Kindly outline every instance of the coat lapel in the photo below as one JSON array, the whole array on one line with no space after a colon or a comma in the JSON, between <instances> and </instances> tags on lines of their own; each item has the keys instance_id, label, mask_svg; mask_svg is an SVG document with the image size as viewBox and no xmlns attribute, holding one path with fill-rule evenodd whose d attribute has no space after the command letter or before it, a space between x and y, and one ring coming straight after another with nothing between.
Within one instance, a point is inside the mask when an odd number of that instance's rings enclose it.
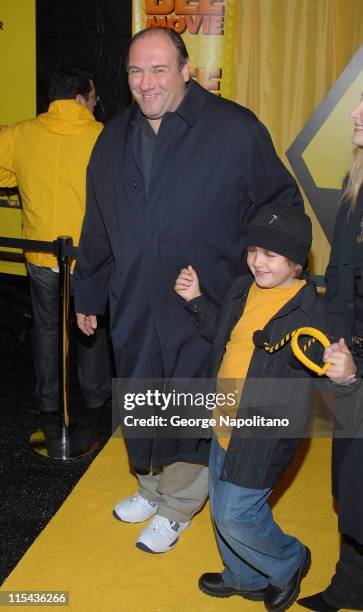
<instances>
[{"instance_id":1,"label":"coat lapel","mask_svg":"<svg viewBox=\"0 0 363 612\"><path fill-rule=\"evenodd\" d=\"M135 231L143 233L143 204L145 200L145 188L144 179L141 166L137 158L138 154L135 148L138 139L134 138L134 132L137 128L137 118L138 108L135 104L131 110L129 119L127 124L125 130L117 130L114 135L112 160L114 196L116 207L119 225L123 225L122 212L126 204L134 220L134 225Z\"/></svg>"}]
</instances>

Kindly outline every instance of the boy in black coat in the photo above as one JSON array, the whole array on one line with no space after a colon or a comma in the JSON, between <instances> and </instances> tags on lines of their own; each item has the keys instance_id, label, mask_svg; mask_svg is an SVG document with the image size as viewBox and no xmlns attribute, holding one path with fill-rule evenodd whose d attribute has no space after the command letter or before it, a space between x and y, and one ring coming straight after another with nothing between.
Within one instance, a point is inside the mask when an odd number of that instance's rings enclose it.
<instances>
[{"instance_id":1,"label":"boy in black coat","mask_svg":"<svg viewBox=\"0 0 363 612\"><path fill-rule=\"evenodd\" d=\"M225 565L223 573L208 573L201 576L198 587L211 596L224 597L237 594L252 600L263 600L268 612L281 612L290 606L298 596L301 581L310 568L310 550L294 537L284 534L275 521L267 501L275 484L290 464L298 446L308 418L309 392L313 376L312 372L293 363L291 350L288 345L271 354L264 349L263 339L274 345L296 328L308 326L325 329L324 305L311 282L301 276L312 242L311 221L303 212L285 204L269 204L259 211L251 221L247 235L247 263L253 276L240 277L232 286L224 302L218 320L216 311L201 294L197 274L191 266L181 271L175 286L176 292L187 301L186 308L192 315L203 336L213 342L210 375L217 378L217 388L225 390L231 380L241 392L238 410L229 420L224 408L214 411L217 424L213 436L209 468L209 494L218 545ZM256 429L234 427L221 431L218 425L236 422L236 417L241 422L257 424ZM316 343L313 347L314 358L322 357L321 347ZM264 334L256 340L255 330L263 330Z\"/></svg>"}]
</instances>

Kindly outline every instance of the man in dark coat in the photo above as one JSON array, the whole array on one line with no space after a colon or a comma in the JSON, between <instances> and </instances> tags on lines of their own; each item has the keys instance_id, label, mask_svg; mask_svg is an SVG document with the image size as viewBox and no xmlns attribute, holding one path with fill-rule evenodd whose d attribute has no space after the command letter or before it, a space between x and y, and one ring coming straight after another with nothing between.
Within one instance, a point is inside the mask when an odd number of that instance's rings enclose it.
<instances>
[{"instance_id":1,"label":"man in dark coat","mask_svg":"<svg viewBox=\"0 0 363 612\"><path fill-rule=\"evenodd\" d=\"M88 171L87 206L75 275L75 295L79 326L88 336L96 327L96 315L103 312L109 298L112 336L118 377L123 378L200 378L206 375L210 346L198 333L174 292L174 282L179 270L192 260L205 283L204 292L215 305L220 304L231 283L240 273L246 228L252 213L268 202L277 201L302 206L302 200L296 184L277 156L267 130L249 110L208 92L189 78L187 51L180 36L172 30L159 28L141 31L132 39L128 59L129 86L136 102L107 125L93 152ZM150 552L164 552L174 547L179 536L206 500L208 442L194 439L150 438L128 440L129 458L139 478L139 493L118 503L114 510L115 516L123 521L138 522L156 515L138 538L137 547Z\"/></svg>"}]
</instances>

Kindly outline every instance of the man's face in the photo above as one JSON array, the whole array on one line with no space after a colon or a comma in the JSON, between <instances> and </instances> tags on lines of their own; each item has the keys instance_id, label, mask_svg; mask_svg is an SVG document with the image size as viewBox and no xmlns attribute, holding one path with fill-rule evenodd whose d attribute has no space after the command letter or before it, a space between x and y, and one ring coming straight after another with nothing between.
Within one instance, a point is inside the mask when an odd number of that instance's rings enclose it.
<instances>
[{"instance_id":1,"label":"man's face","mask_svg":"<svg viewBox=\"0 0 363 612\"><path fill-rule=\"evenodd\" d=\"M150 32L134 42L129 51L128 81L132 94L144 115L150 120L160 120L166 112L172 112L176 110L185 94L186 88L186 83L189 79L189 72L187 62L180 68L178 64L178 51L172 42L164 32Z\"/></svg>"}]
</instances>

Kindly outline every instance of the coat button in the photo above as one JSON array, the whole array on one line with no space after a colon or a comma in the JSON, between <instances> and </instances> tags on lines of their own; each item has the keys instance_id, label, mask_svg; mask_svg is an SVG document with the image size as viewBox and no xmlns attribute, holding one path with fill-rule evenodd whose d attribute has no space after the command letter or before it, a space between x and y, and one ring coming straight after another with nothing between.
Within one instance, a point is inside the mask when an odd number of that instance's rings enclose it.
<instances>
[{"instance_id":1,"label":"coat button","mask_svg":"<svg viewBox=\"0 0 363 612\"><path fill-rule=\"evenodd\" d=\"M134 189L138 188L137 187L137 182L135 180L132 182Z\"/></svg>"}]
</instances>

